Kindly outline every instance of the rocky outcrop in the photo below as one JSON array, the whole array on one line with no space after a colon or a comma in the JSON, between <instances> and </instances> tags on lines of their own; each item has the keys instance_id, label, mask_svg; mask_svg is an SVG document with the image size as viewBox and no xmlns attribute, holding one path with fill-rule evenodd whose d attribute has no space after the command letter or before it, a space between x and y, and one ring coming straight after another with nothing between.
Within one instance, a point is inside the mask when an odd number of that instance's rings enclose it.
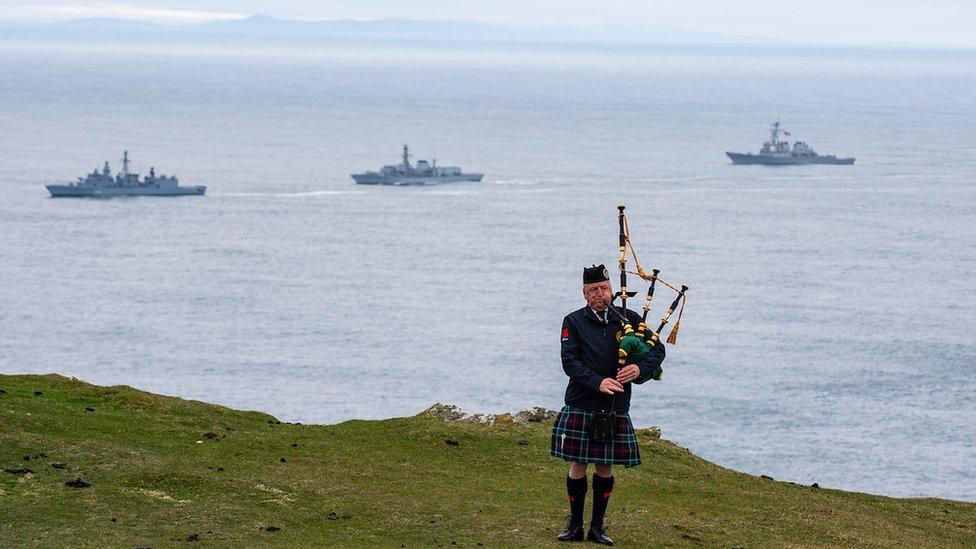
<instances>
[{"instance_id":1,"label":"rocky outcrop","mask_svg":"<svg viewBox=\"0 0 976 549\"><path fill-rule=\"evenodd\" d=\"M531 423L538 423L553 420L556 416L556 411L540 407L535 407L523 410L513 414L466 413L455 405L436 403L421 414L448 421L480 424L488 426L492 426L501 421L507 421L521 426L525 426Z\"/></svg>"},{"instance_id":2,"label":"rocky outcrop","mask_svg":"<svg viewBox=\"0 0 976 549\"><path fill-rule=\"evenodd\" d=\"M467 413L455 405L436 403L420 414L452 422L471 423L492 426L499 422L509 422L521 426L527 426L532 423L552 422L559 415L557 411L541 407L534 407L510 414ZM656 426L634 429L639 439L648 440L659 440L661 436L661 428Z\"/></svg>"},{"instance_id":3,"label":"rocky outcrop","mask_svg":"<svg viewBox=\"0 0 976 549\"><path fill-rule=\"evenodd\" d=\"M533 407L516 413L512 418L513 422L522 425L526 425L529 423L539 423L554 420L557 415L557 411L540 407Z\"/></svg>"},{"instance_id":4,"label":"rocky outcrop","mask_svg":"<svg viewBox=\"0 0 976 549\"><path fill-rule=\"evenodd\" d=\"M661 437L661 431L660 427L654 426L644 428L639 428L635 429L636 435L640 438L645 438L651 440L659 440Z\"/></svg>"}]
</instances>

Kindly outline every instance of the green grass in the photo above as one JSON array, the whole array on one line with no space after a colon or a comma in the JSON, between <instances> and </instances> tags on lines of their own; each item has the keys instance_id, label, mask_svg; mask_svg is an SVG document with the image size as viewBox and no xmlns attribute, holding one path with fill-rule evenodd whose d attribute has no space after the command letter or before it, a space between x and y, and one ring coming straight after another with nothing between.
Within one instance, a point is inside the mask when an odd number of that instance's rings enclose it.
<instances>
[{"instance_id":1,"label":"green grass","mask_svg":"<svg viewBox=\"0 0 976 549\"><path fill-rule=\"evenodd\" d=\"M548 423L522 427L503 422L493 427L447 422L425 416L325 425L280 424L271 415L144 393L128 387L98 387L59 376L0 376L0 467L31 467L37 474L17 475L0 472L0 546L183 546L192 535L206 546L264 546L561 546L552 540L565 521L565 463L548 457ZM919 547L976 546L976 508L975 504L933 499L898 499L769 481L712 465L670 442L641 439L642 467L617 472L617 486L608 517L608 530L623 546L892 546ZM93 483L91 488L68 488L64 482L81 475ZM64 470L51 467L55 460L68 464ZM458 446L444 444L448 437L460 441Z\"/></svg>"}]
</instances>

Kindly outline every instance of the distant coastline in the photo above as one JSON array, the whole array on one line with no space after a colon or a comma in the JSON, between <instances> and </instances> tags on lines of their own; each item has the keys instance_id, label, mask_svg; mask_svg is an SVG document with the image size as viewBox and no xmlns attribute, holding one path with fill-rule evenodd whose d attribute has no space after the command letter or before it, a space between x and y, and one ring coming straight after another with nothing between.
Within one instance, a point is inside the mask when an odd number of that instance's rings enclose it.
<instances>
[{"instance_id":1,"label":"distant coastline","mask_svg":"<svg viewBox=\"0 0 976 549\"><path fill-rule=\"evenodd\" d=\"M697 31L662 25L597 25L583 26L503 25L467 21L395 19L353 20L346 19L311 21L281 19L259 14L242 19L183 24L164 24L134 19L94 18L47 22L0 21L0 43L21 40L89 42L155 42L162 38L184 45L239 44L245 41L278 46L289 44L297 45L333 41L397 41L539 46L640 47L666 46L684 47L750 48L775 50L796 49L878 51L953 52L976 52L976 47L931 46L914 44L838 44L795 41Z\"/></svg>"}]
</instances>

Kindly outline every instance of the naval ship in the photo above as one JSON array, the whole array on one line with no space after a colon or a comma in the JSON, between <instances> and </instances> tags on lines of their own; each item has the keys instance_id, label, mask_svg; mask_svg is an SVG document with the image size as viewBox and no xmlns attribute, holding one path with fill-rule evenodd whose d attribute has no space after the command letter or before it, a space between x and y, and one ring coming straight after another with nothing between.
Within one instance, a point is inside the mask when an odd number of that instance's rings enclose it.
<instances>
[{"instance_id":1,"label":"naval ship","mask_svg":"<svg viewBox=\"0 0 976 549\"><path fill-rule=\"evenodd\" d=\"M364 173L351 175L357 184L406 185L429 185L433 184L468 181L473 182L480 182L485 174L479 173L463 173L459 167L438 167L435 160L429 163L425 160L418 160L415 166L410 164L408 146L404 144L401 163L397 165L388 165L381 168L379 172L368 171Z\"/></svg>"},{"instance_id":2,"label":"naval ship","mask_svg":"<svg viewBox=\"0 0 976 549\"><path fill-rule=\"evenodd\" d=\"M125 150L122 160L123 166L122 171L113 177L107 160L101 172L95 170L83 178L79 177L76 183L45 185L52 197L96 197L135 196L170 196L201 195L205 193L206 186L180 186L176 176L155 175L154 168L150 168L149 175L141 180L138 173L130 173L128 154Z\"/></svg>"},{"instance_id":3,"label":"naval ship","mask_svg":"<svg viewBox=\"0 0 976 549\"><path fill-rule=\"evenodd\" d=\"M781 126L778 120L771 125L770 140L764 143L758 154L726 152L726 154L734 164L788 165L809 164L838 164L849 165L854 164L856 158L839 158L833 155L818 155L806 142L796 141L791 148L789 141L779 141L779 135ZM784 136L790 136L789 132L783 130Z\"/></svg>"}]
</instances>

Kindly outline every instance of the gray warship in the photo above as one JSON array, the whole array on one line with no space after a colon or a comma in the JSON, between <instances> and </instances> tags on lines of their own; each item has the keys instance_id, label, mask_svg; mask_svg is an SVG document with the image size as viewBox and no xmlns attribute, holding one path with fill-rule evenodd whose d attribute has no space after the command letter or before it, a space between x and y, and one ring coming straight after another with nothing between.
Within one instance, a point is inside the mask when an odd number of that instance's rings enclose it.
<instances>
[{"instance_id":1,"label":"gray warship","mask_svg":"<svg viewBox=\"0 0 976 549\"><path fill-rule=\"evenodd\" d=\"M357 184L388 185L402 186L407 185L429 185L441 183L460 182L480 182L485 174L479 173L464 173L459 167L438 167L435 160L429 163L425 160L418 160L415 167L410 163L408 145L403 145L402 162L397 165L388 165L381 168L379 172L368 171L360 174L352 174L351 176Z\"/></svg>"},{"instance_id":2,"label":"gray warship","mask_svg":"<svg viewBox=\"0 0 976 549\"><path fill-rule=\"evenodd\" d=\"M95 170L83 178L79 177L76 183L46 185L47 190L51 193L51 197L86 197L105 198L119 196L171 196L204 195L206 186L180 186L176 176L155 175L154 168L150 168L149 175L141 180L138 173L130 173L128 154L125 150L122 160L123 166L122 171L113 177L107 160L101 172Z\"/></svg>"},{"instance_id":3,"label":"gray warship","mask_svg":"<svg viewBox=\"0 0 976 549\"><path fill-rule=\"evenodd\" d=\"M791 147L788 141L780 141L779 134L781 126L778 120L771 125L770 140L764 143L758 154L725 152L733 164L788 165L817 164L853 165L856 158L839 158L833 155L818 155L806 142L796 141ZM786 136L791 136L785 129L782 133Z\"/></svg>"}]
</instances>

